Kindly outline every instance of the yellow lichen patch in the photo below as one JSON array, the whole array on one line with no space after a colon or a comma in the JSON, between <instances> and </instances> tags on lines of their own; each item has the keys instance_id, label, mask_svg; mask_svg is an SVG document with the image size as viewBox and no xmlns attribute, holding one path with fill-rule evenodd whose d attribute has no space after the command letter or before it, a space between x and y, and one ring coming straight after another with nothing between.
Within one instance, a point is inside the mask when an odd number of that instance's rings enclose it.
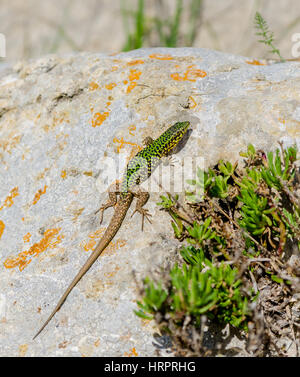
<instances>
[{"instance_id":1,"label":"yellow lichen patch","mask_svg":"<svg viewBox=\"0 0 300 377\"><path fill-rule=\"evenodd\" d=\"M32 204L35 205L39 200L41 196L42 195L46 193L47 185L45 185L43 190L41 189L39 189L37 193L36 193Z\"/></svg>"},{"instance_id":2,"label":"yellow lichen patch","mask_svg":"<svg viewBox=\"0 0 300 377\"><path fill-rule=\"evenodd\" d=\"M30 241L31 235L29 232L24 236L23 237L23 242L26 243Z\"/></svg>"},{"instance_id":3,"label":"yellow lichen patch","mask_svg":"<svg viewBox=\"0 0 300 377\"><path fill-rule=\"evenodd\" d=\"M94 343L95 348L96 347L99 347L100 343L100 339L98 338Z\"/></svg>"},{"instance_id":4,"label":"yellow lichen patch","mask_svg":"<svg viewBox=\"0 0 300 377\"><path fill-rule=\"evenodd\" d=\"M105 84L105 88L109 90L111 90L118 85L115 83L111 83L106 85Z\"/></svg>"},{"instance_id":5,"label":"yellow lichen patch","mask_svg":"<svg viewBox=\"0 0 300 377\"><path fill-rule=\"evenodd\" d=\"M62 170L61 173L61 178L65 179L67 175L66 171L64 170Z\"/></svg>"},{"instance_id":6,"label":"yellow lichen patch","mask_svg":"<svg viewBox=\"0 0 300 377\"><path fill-rule=\"evenodd\" d=\"M97 83L93 82L92 81L89 85L89 90L92 91L93 91L99 88L99 85Z\"/></svg>"},{"instance_id":7,"label":"yellow lichen patch","mask_svg":"<svg viewBox=\"0 0 300 377\"><path fill-rule=\"evenodd\" d=\"M267 65L265 63L261 63L260 61L253 59L255 60L250 61L246 61L247 64L256 65Z\"/></svg>"},{"instance_id":8,"label":"yellow lichen patch","mask_svg":"<svg viewBox=\"0 0 300 377\"><path fill-rule=\"evenodd\" d=\"M171 55L165 54L167 55L163 54L153 54L149 55L149 58L161 60L172 60L174 59Z\"/></svg>"},{"instance_id":9,"label":"yellow lichen patch","mask_svg":"<svg viewBox=\"0 0 300 377\"><path fill-rule=\"evenodd\" d=\"M105 231L105 228L100 228L100 229L93 233L89 235L89 241L81 245L85 251L89 251L94 249L97 244L97 243L102 237ZM115 240L111 241L105 250L105 252L114 252L126 245L126 241L121 239L119 240Z\"/></svg>"},{"instance_id":10,"label":"yellow lichen patch","mask_svg":"<svg viewBox=\"0 0 300 377\"><path fill-rule=\"evenodd\" d=\"M137 60L132 61L127 63L127 65L131 66L140 64L144 64L144 61L142 60L137 59Z\"/></svg>"},{"instance_id":11,"label":"yellow lichen patch","mask_svg":"<svg viewBox=\"0 0 300 377\"><path fill-rule=\"evenodd\" d=\"M127 357L138 356L138 352L137 354L136 350L134 346L130 351L129 353L125 352L124 351L124 356Z\"/></svg>"},{"instance_id":12,"label":"yellow lichen patch","mask_svg":"<svg viewBox=\"0 0 300 377\"><path fill-rule=\"evenodd\" d=\"M109 112L105 111L107 112L101 112L103 113L98 112L93 115L92 122L92 126L95 127L99 126L106 120L109 115Z\"/></svg>"},{"instance_id":13,"label":"yellow lichen patch","mask_svg":"<svg viewBox=\"0 0 300 377\"><path fill-rule=\"evenodd\" d=\"M45 231L44 236L41 240L30 247L30 249L19 253L16 257L12 258L7 258L3 263L5 268L13 268L18 267L21 272L26 266L30 264L31 260L30 257L35 256L35 257L44 252L48 247L52 249L56 247L57 243L58 245L64 237L59 235L60 228L52 228L54 229L49 229Z\"/></svg>"},{"instance_id":14,"label":"yellow lichen patch","mask_svg":"<svg viewBox=\"0 0 300 377\"><path fill-rule=\"evenodd\" d=\"M23 344L19 346L19 355L20 357L24 357L27 352L28 348L28 344Z\"/></svg>"},{"instance_id":15,"label":"yellow lichen patch","mask_svg":"<svg viewBox=\"0 0 300 377\"><path fill-rule=\"evenodd\" d=\"M188 66L186 71L185 71L183 75L178 74L180 73L175 73L171 74L172 79L178 81L186 81L195 82L197 78L201 77L202 78L206 76L207 74L206 72L199 69L194 68L194 65L190 65L192 66Z\"/></svg>"},{"instance_id":16,"label":"yellow lichen patch","mask_svg":"<svg viewBox=\"0 0 300 377\"><path fill-rule=\"evenodd\" d=\"M111 71L113 72L117 70L119 68L116 66L112 66Z\"/></svg>"},{"instance_id":17,"label":"yellow lichen patch","mask_svg":"<svg viewBox=\"0 0 300 377\"><path fill-rule=\"evenodd\" d=\"M93 176L93 172L91 171L84 171L83 174L87 176Z\"/></svg>"},{"instance_id":18,"label":"yellow lichen patch","mask_svg":"<svg viewBox=\"0 0 300 377\"><path fill-rule=\"evenodd\" d=\"M1 238L5 228L5 225L3 221L1 219L0 222L0 240Z\"/></svg>"},{"instance_id":19,"label":"yellow lichen patch","mask_svg":"<svg viewBox=\"0 0 300 377\"><path fill-rule=\"evenodd\" d=\"M5 207L11 207L14 202L13 203L13 198L14 198L19 195L18 188L19 187L16 187L11 190L9 195L6 198L3 205L0 207L0 211Z\"/></svg>"}]
</instances>

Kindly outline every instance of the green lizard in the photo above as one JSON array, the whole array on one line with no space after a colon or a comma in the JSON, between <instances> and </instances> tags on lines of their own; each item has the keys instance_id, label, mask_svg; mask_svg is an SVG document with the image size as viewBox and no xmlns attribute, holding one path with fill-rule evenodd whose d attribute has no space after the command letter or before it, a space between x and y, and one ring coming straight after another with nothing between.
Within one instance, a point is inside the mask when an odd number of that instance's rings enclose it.
<instances>
[{"instance_id":1,"label":"green lizard","mask_svg":"<svg viewBox=\"0 0 300 377\"><path fill-rule=\"evenodd\" d=\"M171 150L176 146L183 137L191 123L187 122L178 122L166 130L160 137L155 140L147 138L147 144L145 148L136 154L134 158L129 161L121 183L121 191L118 184L113 191L109 189L109 201L100 208L101 214L100 222L102 223L103 211L110 207L115 206L115 211L107 228L102 238L99 242L94 250L73 280L46 321L34 337L33 340L39 335L60 308L74 287L89 269L112 240L121 226L121 225L132 202L134 197L137 197L137 202L135 210L132 215L136 212L142 213L142 228L143 230L144 216L150 222L148 211L143 208L149 197L149 193L139 190L135 192L135 188L149 177L162 158L168 155ZM117 194L121 195L117 202Z\"/></svg>"}]
</instances>

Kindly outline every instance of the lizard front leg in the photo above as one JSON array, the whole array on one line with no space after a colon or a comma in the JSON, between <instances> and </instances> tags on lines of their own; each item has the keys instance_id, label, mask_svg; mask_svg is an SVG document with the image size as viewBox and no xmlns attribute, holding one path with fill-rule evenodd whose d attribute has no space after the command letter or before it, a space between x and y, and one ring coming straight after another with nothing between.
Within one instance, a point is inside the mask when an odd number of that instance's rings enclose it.
<instances>
[{"instance_id":1,"label":"lizard front leg","mask_svg":"<svg viewBox=\"0 0 300 377\"><path fill-rule=\"evenodd\" d=\"M152 223L150 219L151 215L147 209L143 208L144 204L145 205L149 198L149 193L140 189L139 189L136 191L131 193L137 198L137 202L136 207L134 211L131 216L131 217L137 212L139 212L142 216L142 230L143 232L144 222L144 218L145 218L149 221L150 225Z\"/></svg>"},{"instance_id":2,"label":"lizard front leg","mask_svg":"<svg viewBox=\"0 0 300 377\"><path fill-rule=\"evenodd\" d=\"M153 139L149 136L148 136L142 140L143 145L146 146L151 145L149 144L153 143Z\"/></svg>"}]
</instances>

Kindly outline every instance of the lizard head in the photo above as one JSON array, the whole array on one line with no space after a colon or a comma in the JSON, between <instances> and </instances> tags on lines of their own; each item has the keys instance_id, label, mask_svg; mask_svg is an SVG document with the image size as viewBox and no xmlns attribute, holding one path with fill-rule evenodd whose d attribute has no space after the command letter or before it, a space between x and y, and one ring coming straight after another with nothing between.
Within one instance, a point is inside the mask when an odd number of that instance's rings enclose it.
<instances>
[{"instance_id":1,"label":"lizard head","mask_svg":"<svg viewBox=\"0 0 300 377\"><path fill-rule=\"evenodd\" d=\"M150 176L153 169L157 166L159 161L162 156L167 156L169 151L170 151L180 142L190 125L190 122L186 121L184 122L177 122L169 128L158 138L152 142L129 161L122 183L122 193L125 193L134 186L139 184L144 181Z\"/></svg>"},{"instance_id":2,"label":"lizard head","mask_svg":"<svg viewBox=\"0 0 300 377\"><path fill-rule=\"evenodd\" d=\"M182 122L178 122L173 125L162 134L157 140L161 141L161 145L163 146L163 154L166 155L177 145L186 133L190 125L190 121L186 121Z\"/></svg>"}]
</instances>

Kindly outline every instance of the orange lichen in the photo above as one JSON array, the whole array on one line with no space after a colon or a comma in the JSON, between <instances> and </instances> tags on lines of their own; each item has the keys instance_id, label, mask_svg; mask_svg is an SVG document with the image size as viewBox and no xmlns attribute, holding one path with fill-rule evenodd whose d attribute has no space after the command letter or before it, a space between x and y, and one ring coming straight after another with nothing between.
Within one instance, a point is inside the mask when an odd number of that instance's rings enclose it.
<instances>
[{"instance_id":1,"label":"orange lichen","mask_svg":"<svg viewBox=\"0 0 300 377\"><path fill-rule=\"evenodd\" d=\"M140 77L142 72L138 70L134 69L130 69L130 73L128 78L129 80L129 84L126 92L129 93L135 88L137 84L137 79L138 81ZM126 85L128 82L128 80L124 80L123 83Z\"/></svg>"},{"instance_id":2,"label":"orange lichen","mask_svg":"<svg viewBox=\"0 0 300 377\"><path fill-rule=\"evenodd\" d=\"M90 238L88 242L82 244L84 250L87 251L93 250L99 240L102 238L105 231L105 228L100 228L100 229L93 233L89 235L89 239ZM111 241L105 250L105 252L114 252L126 245L126 241L121 239L119 240L115 240Z\"/></svg>"},{"instance_id":3,"label":"orange lichen","mask_svg":"<svg viewBox=\"0 0 300 377\"><path fill-rule=\"evenodd\" d=\"M135 69L131 69L130 71L129 80L131 81L135 80L139 80L140 76L142 72Z\"/></svg>"},{"instance_id":4,"label":"orange lichen","mask_svg":"<svg viewBox=\"0 0 300 377\"><path fill-rule=\"evenodd\" d=\"M134 346L129 353L125 352L124 351L124 356L127 357L138 356L138 352L137 354L136 350Z\"/></svg>"},{"instance_id":5,"label":"orange lichen","mask_svg":"<svg viewBox=\"0 0 300 377\"><path fill-rule=\"evenodd\" d=\"M59 243L60 243L63 237L58 235L60 228L55 228L53 229L49 229L45 231L44 236L41 240L30 247L30 249L19 253L16 257L12 258L7 258L3 263L5 268L13 268L18 267L21 272L26 266L30 264L32 259L28 259L32 256L37 256L45 251L48 247L52 249Z\"/></svg>"},{"instance_id":6,"label":"orange lichen","mask_svg":"<svg viewBox=\"0 0 300 377\"><path fill-rule=\"evenodd\" d=\"M246 61L247 64L256 65L267 65L265 63L261 63L260 61L253 59L255 60L250 61Z\"/></svg>"},{"instance_id":7,"label":"orange lichen","mask_svg":"<svg viewBox=\"0 0 300 377\"><path fill-rule=\"evenodd\" d=\"M142 147L141 147L137 144L130 142L125 141L123 137L120 139L114 138L113 141L114 143L118 143L121 145L117 146L117 153L121 152L120 151L124 146L125 145L130 145L135 147L139 150L138 151L142 150Z\"/></svg>"},{"instance_id":8,"label":"orange lichen","mask_svg":"<svg viewBox=\"0 0 300 377\"><path fill-rule=\"evenodd\" d=\"M126 92L129 93L136 87L137 83L134 81L132 82L128 85L127 90Z\"/></svg>"},{"instance_id":9,"label":"orange lichen","mask_svg":"<svg viewBox=\"0 0 300 377\"><path fill-rule=\"evenodd\" d=\"M47 185L45 185L43 190L41 189L39 189L37 193L36 193L32 204L35 205L39 200L41 196L42 195L46 193Z\"/></svg>"},{"instance_id":10,"label":"orange lichen","mask_svg":"<svg viewBox=\"0 0 300 377\"><path fill-rule=\"evenodd\" d=\"M149 55L149 58L161 60L173 60L174 58L170 55L166 54L168 55L160 54L153 54Z\"/></svg>"},{"instance_id":11,"label":"orange lichen","mask_svg":"<svg viewBox=\"0 0 300 377\"><path fill-rule=\"evenodd\" d=\"M61 172L61 176L64 180L65 179L67 174L65 170L62 170Z\"/></svg>"},{"instance_id":12,"label":"orange lichen","mask_svg":"<svg viewBox=\"0 0 300 377\"><path fill-rule=\"evenodd\" d=\"M133 136L135 136L134 131L136 130L136 126L135 125L131 125L129 128L129 134Z\"/></svg>"},{"instance_id":13,"label":"orange lichen","mask_svg":"<svg viewBox=\"0 0 300 377\"><path fill-rule=\"evenodd\" d=\"M19 195L18 188L19 187L17 187L13 188L10 192L10 193L6 198L3 205L0 207L0 211L5 207L11 207L14 202L13 203L13 198Z\"/></svg>"},{"instance_id":14,"label":"orange lichen","mask_svg":"<svg viewBox=\"0 0 300 377\"><path fill-rule=\"evenodd\" d=\"M172 79L176 80L177 81L188 81L195 82L198 77L204 78L207 74L206 72L199 69L194 68L194 65L190 65L192 66L188 66L187 69L183 75L181 77L179 73L175 73L171 74Z\"/></svg>"},{"instance_id":15,"label":"orange lichen","mask_svg":"<svg viewBox=\"0 0 300 377\"><path fill-rule=\"evenodd\" d=\"M97 83L93 82L92 81L89 85L89 90L92 91L93 91L99 88L99 85Z\"/></svg>"},{"instance_id":16,"label":"orange lichen","mask_svg":"<svg viewBox=\"0 0 300 377\"><path fill-rule=\"evenodd\" d=\"M118 85L115 83L111 83L106 85L105 84L105 88L109 90L111 90Z\"/></svg>"},{"instance_id":17,"label":"orange lichen","mask_svg":"<svg viewBox=\"0 0 300 377\"><path fill-rule=\"evenodd\" d=\"M92 126L94 127L99 126L106 120L109 115L109 112L105 111L107 112L100 113L98 112L93 115L92 122Z\"/></svg>"},{"instance_id":18,"label":"orange lichen","mask_svg":"<svg viewBox=\"0 0 300 377\"><path fill-rule=\"evenodd\" d=\"M192 109L196 107L197 105L197 104L193 97L191 96L190 95L189 99L192 103L193 104L188 107L191 109Z\"/></svg>"},{"instance_id":19,"label":"orange lichen","mask_svg":"<svg viewBox=\"0 0 300 377\"><path fill-rule=\"evenodd\" d=\"M1 219L0 222L0 240L1 238L5 228L5 225L3 221Z\"/></svg>"},{"instance_id":20,"label":"orange lichen","mask_svg":"<svg viewBox=\"0 0 300 377\"><path fill-rule=\"evenodd\" d=\"M31 235L29 232L24 236L23 235L23 239L24 243L26 243L30 241Z\"/></svg>"},{"instance_id":21,"label":"orange lichen","mask_svg":"<svg viewBox=\"0 0 300 377\"><path fill-rule=\"evenodd\" d=\"M137 60L132 61L127 63L127 65L131 66L134 65L140 64L144 64L144 61L142 60L137 59Z\"/></svg>"}]
</instances>

